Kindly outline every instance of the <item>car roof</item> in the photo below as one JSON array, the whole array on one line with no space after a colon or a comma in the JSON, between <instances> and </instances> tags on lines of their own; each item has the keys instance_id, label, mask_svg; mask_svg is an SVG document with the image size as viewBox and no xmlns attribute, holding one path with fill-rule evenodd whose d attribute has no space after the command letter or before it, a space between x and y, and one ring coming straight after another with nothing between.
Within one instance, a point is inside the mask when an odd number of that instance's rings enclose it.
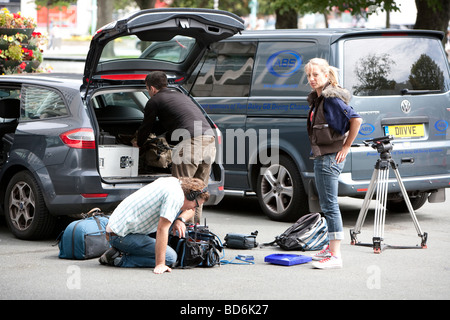
<instances>
[{"instance_id":1,"label":"car roof","mask_svg":"<svg viewBox=\"0 0 450 320\"><path fill-rule=\"evenodd\" d=\"M82 74L56 73L23 73L25 74L3 75L0 79L2 81L8 81L24 83L35 84L42 84L49 85L62 86L74 89L79 91L82 83Z\"/></svg>"}]
</instances>

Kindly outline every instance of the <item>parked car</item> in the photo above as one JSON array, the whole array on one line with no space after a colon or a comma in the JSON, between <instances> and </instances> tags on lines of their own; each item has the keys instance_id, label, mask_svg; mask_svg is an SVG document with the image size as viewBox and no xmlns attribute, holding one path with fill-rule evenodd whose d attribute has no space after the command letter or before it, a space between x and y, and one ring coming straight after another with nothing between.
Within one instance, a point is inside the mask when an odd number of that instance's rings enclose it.
<instances>
[{"instance_id":1,"label":"parked car","mask_svg":"<svg viewBox=\"0 0 450 320\"><path fill-rule=\"evenodd\" d=\"M190 74L203 53L210 44L230 36L243 29L243 21L238 17L225 11L202 9L153 9L142 11L110 24L99 31L93 38L87 58L84 75L70 77L54 74L0 76L0 178L0 200L7 223L13 234L22 239L35 239L48 236L53 230L58 216L83 213L97 206L108 213L122 200L130 194L159 177L170 175L170 171L159 169L142 173L138 170L139 152L129 144L130 138L141 124L145 105L149 98L144 82L145 76L153 70L163 70L168 74L172 89L188 93L177 83ZM193 44L180 61L167 63L157 60L139 58L142 51L130 52L130 46L120 47L121 42L144 41L154 44L167 41L177 36L189 37ZM222 198L224 181L223 166L219 163L213 163L209 185L210 199L209 204L217 204ZM217 137L216 144L221 142L221 134L211 119L204 113ZM217 157L221 158L221 146L217 145Z\"/></svg>"},{"instance_id":2,"label":"parked car","mask_svg":"<svg viewBox=\"0 0 450 320\"><path fill-rule=\"evenodd\" d=\"M444 201L445 189L450 187L450 84L449 65L442 45L443 33L435 31L405 30L322 29L318 30L283 30L245 31L213 45L185 85L220 128L224 136L225 192L257 195L262 210L273 220L293 220L310 211L319 210L314 181L313 162L310 158L310 147L306 127L309 108L306 98L311 90L303 67L312 57L323 57L340 70L340 84L354 94L350 104L363 118L363 123L354 144L361 145L364 140L390 135L395 136L393 154L414 209L418 209L427 201ZM361 198L365 196L379 153L370 147L361 146L352 148L339 181L339 195ZM392 171L387 206L391 212L408 210Z\"/></svg>"}]
</instances>

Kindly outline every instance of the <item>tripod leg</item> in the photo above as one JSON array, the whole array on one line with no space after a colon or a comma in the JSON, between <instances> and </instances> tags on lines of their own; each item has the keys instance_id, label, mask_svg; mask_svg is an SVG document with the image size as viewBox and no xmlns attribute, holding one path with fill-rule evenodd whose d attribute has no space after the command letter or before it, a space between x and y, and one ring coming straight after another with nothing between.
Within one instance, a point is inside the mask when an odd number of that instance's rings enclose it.
<instances>
[{"instance_id":1,"label":"tripod leg","mask_svg":"<svg viewBox=\"0 0 450 320\"><path fill-rule=\"evenodd\" d=\"M427 238L427 233L423 233L421 229L413 208L409 198L405 187L402 181L396 165L394 164L396 163L391 163L392 166L402 193L403 197L408 209L414 224L419 237L421 237L422 240L421 245L422 248L427 248L426 244Z\"/></svg>"},{"instance_id":2,"label":"tripod leg","mask_svg":"<svg viewBox=\"0 0 450 320\"><path fill-rule=\"evenodd\" d=\"M375 253L381 253L381 243L383 239L384 235L384 229L386 210L387 195L388 191L389 167L385 165L379 170L377 188L376 203L374 224L374 228L373 247Z\"/></svg>"},{"instance_id":3,"label":"tripod leg","mask_svg":"<svg viewBox=\"0 0 450 320\"><path fill-rule=\"evenodd\" d=\"M368 189L358 216L357 221L354 228L350 230L351 242L352 245L355 245L357 241L356 236L358 234L359 234L366 218L369 206L371 201L373 197L374 192L376 188L377 183L378 169L374 169L374 171L371 178Z\"/></svg>"}]
</instances>

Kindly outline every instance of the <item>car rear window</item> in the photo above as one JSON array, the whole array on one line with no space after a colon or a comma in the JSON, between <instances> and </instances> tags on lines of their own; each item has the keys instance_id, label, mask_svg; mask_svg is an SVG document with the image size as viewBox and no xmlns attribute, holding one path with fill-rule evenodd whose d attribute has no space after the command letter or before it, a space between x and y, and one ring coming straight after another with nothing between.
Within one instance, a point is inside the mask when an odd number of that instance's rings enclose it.
<instances>
[{"instance_id":1,"label":"car rear window","mask_svg":"<svg viewBox=\"0 0 450 320\"><path fill-rule=\"evenodd\" d=\"M344 63L343 68L344 86L356 96L378 96L399 95L403 92L414 90L418 90L431 93L436 93L448 91L450 82L449 80L448 63L442 49L442 44L438 39L422 37L402 36L383 36L385 37L349 39L344 41Z\"/></svg>"},{"instance_id":2,"label":"car rear window","mask_svg":"<svg viewBox=\"0 0 450 320\"><path fill-rule=\"evenodd\" d=\"M163 61L178 63L185 61L195 44L196 39L185 36L176 36L170 40L166 41L155 41L149 42L139 40L135 35L130 35L130 36L117 39L108 43L103 50L100 62L119 59L145 59Z\"/></svg>"}]
</instances>

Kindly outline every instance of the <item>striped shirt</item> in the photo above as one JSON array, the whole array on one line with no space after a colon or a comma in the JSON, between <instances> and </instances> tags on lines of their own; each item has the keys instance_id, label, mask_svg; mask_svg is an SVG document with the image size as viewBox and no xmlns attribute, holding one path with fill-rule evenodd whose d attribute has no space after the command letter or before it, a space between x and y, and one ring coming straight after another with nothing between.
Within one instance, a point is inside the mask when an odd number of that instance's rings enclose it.
<instances>
[{"instance_id":1,"label":"striped shirt","mask_svg":"<svg viewBox=\"0 0 450 320\"><path fill-rule=\"evenodd\" d=\"M119 204L110 217L108 225L111 230L116 234L123 237L129 234L148 234L156 231L160 217L164 217L171 222L175 220L184 203L184 194L179 179L172 177L160 178L135 192L126 198Z\"/></svg>"}]
</instances>

